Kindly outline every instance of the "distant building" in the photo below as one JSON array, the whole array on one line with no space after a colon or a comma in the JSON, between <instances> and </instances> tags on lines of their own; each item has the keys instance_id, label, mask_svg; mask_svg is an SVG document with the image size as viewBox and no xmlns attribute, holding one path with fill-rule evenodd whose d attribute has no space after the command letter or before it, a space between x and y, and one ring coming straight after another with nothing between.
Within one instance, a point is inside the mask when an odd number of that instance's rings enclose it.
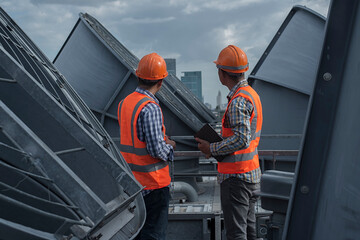
<instances>
[{"instance_id":1,"label":"distant building","mask_svg":"<svg viewBox=\"0 0 360 240\"><path fill-rule=\"evenodd\" d=\"M175 77L176 75L176 59L167 58L163 59L165 60L167 66L167 70L170 75L170 73L173 74Z\"/></svg>"},{"instance_id":2,"label":"distant building","mask_svg":"<svg viewBox=\"0 0 360 240\"><path fill-rule=\"evenodd\" d=\"M220 108L222 104L221 97L221 92L219 89L217 97L217 102L216 107Z\"/></svg>"},{"instance_id":3,"label":"distant building","mask_svg":"<svg viewBox=\"0 0 360 240\"><path fill-rule=\"evenodd\" d=\"M181 76L181 81L202 101L203 101L202 92L202 78L201 71L190 71L188 72L182 72L183 74L183 76Z\"/></svg>"}]
</instances>

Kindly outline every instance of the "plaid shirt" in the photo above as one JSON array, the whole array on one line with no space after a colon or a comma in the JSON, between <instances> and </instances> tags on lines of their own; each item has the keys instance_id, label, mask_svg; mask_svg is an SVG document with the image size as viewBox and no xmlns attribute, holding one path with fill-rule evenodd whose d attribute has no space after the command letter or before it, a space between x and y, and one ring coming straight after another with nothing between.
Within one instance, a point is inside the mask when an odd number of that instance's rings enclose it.
<instances>
[{"instance_id":1,"label":"plaid shirt","mask_svg":"<svg viewBox=\"0 0 360 240\"><path fill-rule=\"evenodd\" d=\"M140 141L146 142L146 146L149 153L152 157L160 159L164 161L173 161L174 157L173 148L170 144L166 144L164 140L164 136L162 130L162 113L159 105L153 103L149 103L144 106L139 115L137 121L137 135ZM148 91L141 88L137 87L135 91L145 95L152 99L157 103L160 103L157 99L153 94ZM142 194L144 196L151 192L151 190L143 190Z\"/></svg>"},{"instance_id":2,"label":"plaid shirt","mask_svg":"<svg viewBox=\"0 0 360 240\"><path fill-rule=\"evenodd\" d=\"M246 148L249 146L251 139L251 135L250 120L251 114L254 108L250 101L242 97L237 97L231 101L225 116L224 127L231 128L234 133L234 135L227 138L220 142L212 143L210 145L210 150L213 155L224 155L235 152L235 151ZM247 182L254 183L260 183L261 172L260 167L256 169L246 173L238 174L224 174L218 173L218 179L219 183L226 179L230 177L237 177ZM232 88L227 97L229 102L239 88L247 86L248 84L246 80L241 80L237 85Z\"/></svg>"}]
</instances>

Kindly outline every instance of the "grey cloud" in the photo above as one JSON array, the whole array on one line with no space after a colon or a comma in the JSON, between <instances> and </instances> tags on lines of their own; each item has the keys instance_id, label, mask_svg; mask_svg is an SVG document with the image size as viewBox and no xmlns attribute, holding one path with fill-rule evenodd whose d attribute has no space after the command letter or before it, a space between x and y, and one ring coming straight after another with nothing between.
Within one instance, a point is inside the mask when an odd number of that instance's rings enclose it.
<instances>
[{"instance_id":1,"label":"grey cloud","mask_svg":"<svg viewBox=\"0 0 360 240\"><path fill-rule=\"evenodd\" d=\"M36 5L43 4L52 4L63 5L67 5L86 6L97 6L102 4L105 2L113 2L117 0L100 0L102 1L96 0L56 0L31 0L29 1Z\"/></svg>"},{"instance_id":2,"label":"grey cloud","mask_svg":"<svg viewBox=\"0 0 360 240\"><path fill-rule=\"evenodd\" d=\"M135 24L146 24L161 23L175 20L175 17L156 18L134 18L130 17L128 18L124 18L123 17L122 22L126 23Z\"/></svg>"}]
</instances>

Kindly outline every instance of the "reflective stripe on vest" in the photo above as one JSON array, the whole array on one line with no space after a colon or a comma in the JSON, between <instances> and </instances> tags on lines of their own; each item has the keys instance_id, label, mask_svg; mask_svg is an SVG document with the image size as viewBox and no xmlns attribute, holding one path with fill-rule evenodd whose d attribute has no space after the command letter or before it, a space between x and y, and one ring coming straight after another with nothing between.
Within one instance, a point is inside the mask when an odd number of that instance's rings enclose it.
<instances>
[{"instance_id":1,"label":"reflective stripe on vest","mask_svg":"<svg viewBox=\"0 0 360 240\"><path fill-rule=\"evenodd\" d=\"M136 179L147 189L158 189L169 185L171 181L169 170L168 162L150 156L146 148L146 143L141 141L140 140L137 135L136 127L137 123L137 118L144 106L149 102L157 104L154 100L141 93L134 92L119 103L118 110L118 119L120 127L120 151L133 173ZM165 128L163 124L163 136L165 136Z\"/></svg>"},{"instance_id":2,"label":"reflective stripe on vest","mask_svg":"<svg viewBox=\"0 0 360 240\"><path fill-rule=\"evenodd\" d=\"M251 134L250 143L248 147L244 149L239 150L228 156L221 162L218 163L218 171L222 173L242 173L247 172L253 170L259 166L258 157L258 152L257 148L259 141L261 133L262 117L262 113L261 104L257 94L250 86L239 88L238 92L237 91L229 102L225 113L223 119L223 137L228 137L233 135L231 128L225 128L224 123L225 117L229 107L232 100L239 96L246 97L250 100L254 107L254 110L251 116L250 121L250 130ZM254 96L248 91L254 91Z\"/></svg>"},{"instance_id":3,"label":"reflective stripe on vest","mask_svg":"<svg viewBox=\"0 0 360 240\"><path fill-rule=\"evenodd\" d=\"M256 148L256 150L249 153L236 154L227 156L222 162L229 162L231 163L243 161L248 161L254 159L254 157L258 154L258 150Z\"/></svg>"},{"instance_id":4,"label":"reflective stripe on vest","mask_svg":"<svg viewBox=\"0 0 360 240\"><path fill-rule=\"evenodd\" d=\"M128 164L131 170L133 171L146 173L149 172L153 172L161 169L167 166L168 166L168 162L162 161L160 161L160 162L152 164L146 165L137 165L130 163Z\"/></svg>"}]
</instances>

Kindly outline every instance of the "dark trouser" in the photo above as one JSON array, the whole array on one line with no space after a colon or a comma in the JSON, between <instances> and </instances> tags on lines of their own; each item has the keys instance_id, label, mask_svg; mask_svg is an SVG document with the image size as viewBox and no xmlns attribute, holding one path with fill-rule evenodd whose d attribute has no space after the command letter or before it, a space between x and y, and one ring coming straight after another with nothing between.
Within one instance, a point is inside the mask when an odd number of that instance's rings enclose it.
<instances>
[{"instance_id":1,"label":"dark trouser","mask_svg":"<svg viewBox=\"0 0 360 240\"><path fill-rule=\"evenodd\" d=\"M154 190L150 193L144 196L145 205L146 207L146 215L147 213L146 220L144 226L140 232L138 237L135 239L148 240L166 240L166 233L168 222L168 212L170 195L168 186L163 188Z\"/></svg>"},{"instance_id":2,"label":"dark trouser","mask_svg":"<svg viewBox=\"0 0 360 240\"><path fill-rule=\"evenodd\" d=\"M240 178L230 177L222 182L220 186L221 192L221 204L223 212L227 240L234 240L245 239L251 240L256 239L256 230L255 205L257 198L253 195L253 191L259 188L261 184L248 183L239 179Z\"/></svg>"}]
</instances>

